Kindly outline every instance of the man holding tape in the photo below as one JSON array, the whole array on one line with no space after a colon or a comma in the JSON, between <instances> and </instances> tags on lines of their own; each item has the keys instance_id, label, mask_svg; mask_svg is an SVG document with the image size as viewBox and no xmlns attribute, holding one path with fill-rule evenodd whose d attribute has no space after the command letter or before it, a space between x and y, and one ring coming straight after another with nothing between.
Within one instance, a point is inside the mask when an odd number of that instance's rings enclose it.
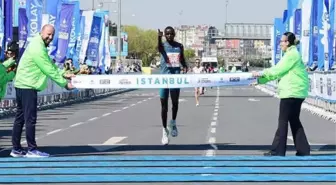
<instances>
[{"instance_id":1,"label":"man holding tape","mask_svg":"<svg viewBox=\"0 0 336 185\"><path fill-rule=\"evenodd\" d=\"M44 90L47 86L47 77L50 78L60 86L69 90L74 88L70 82L69 84L65 78L70 79L73 75L69 74L65 75L60 70L49 57L47 49L48 46L53 39L55 31L53 25L45 25L42 29L41 33L35 36L30 42L20 60L18 67L14 85L16 90L17 110L13 127L12 138L13 149L10 155L13 157L49 157L49 154L37 150L37 147L35 137L35 129L37 117L37 106L38 92ZM28 152L26 153L21 146L21 137L24 123L26 127L26 136L28 147Z\"/></svg>"},{"instance_id":2,"label":"man holding tape","mask_svg":"<svg viewBox=\"0 0 336 185\"><path fill-rule=\"evenodd\" d=\"M166 42L163 43L162 40L163 33L158 29L158 49L161 56L161 61L160 66L161 70L161 74L170 74L172 75L181 73L181 67L185 68L183 69L185 74L187 70L187 67L183 52L184 52L183 45L173 40L175 36L175 31L171 26L167 26L164 31ZM178 137L178 132L176 124L176 120L178 109L180 89L160 89L161 112L161 116L163 127L162 144L166 145L169 144L169 133L173 137ZM168 99L170 93L171 98L172 102L172 120L170 121L169 128L167 128Z\"/></svg>"}]
</instances>

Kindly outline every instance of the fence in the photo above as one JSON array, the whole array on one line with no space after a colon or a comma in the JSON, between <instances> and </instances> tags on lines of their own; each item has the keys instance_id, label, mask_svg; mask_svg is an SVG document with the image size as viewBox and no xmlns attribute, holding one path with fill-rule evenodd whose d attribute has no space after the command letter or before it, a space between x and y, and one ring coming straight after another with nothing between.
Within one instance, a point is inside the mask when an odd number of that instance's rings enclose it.
<instances>
[{"instance_id":1,"label":"fence","mask_svg":"<svg viewBox=\"0 0 336 185\"><path fill-rule=\"evenodd\" d=\"M336 114L335 116L336 110L336 72L332 71L328 72L317 72L309 73L309 95L305 102L309 104L324 110L325 111L330 115L331 115L330 119L336 119ZM267 84L267 88L272 91L275 92L277 87L277 81L273 81ZM325 115L320 115L323 116Z\"/></svg>"},{"instance_id":2,"label":"fence","mask_svg":"<svg viewBox=\"0 0 336 185\"><path fill-rule=\"evenodd\" d=\"M130 89L92 89L78 90L68 91L65 89L60 87L56 84L49 80L48 82L48 86L45 90L38 93L38 109L41 110L56 107L61 105L65 105L77 102L81 102L96 99L102 97L106 97L106 96L123 92L130 91ZM0 117L10 116L14 114L16 110L16 100L15 89L12 82L7 85L6 97L5 95L4 99L0 102Z\"/></svg>"}]
</instances>

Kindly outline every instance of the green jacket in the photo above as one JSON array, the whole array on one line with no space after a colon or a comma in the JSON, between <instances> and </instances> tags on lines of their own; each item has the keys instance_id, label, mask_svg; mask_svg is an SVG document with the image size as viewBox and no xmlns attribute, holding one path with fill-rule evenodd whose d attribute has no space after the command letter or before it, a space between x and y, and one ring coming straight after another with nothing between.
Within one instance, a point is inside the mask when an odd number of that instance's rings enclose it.
<instances>
[{"instance_id":1,"label":"green jacket","mask_svg":"<svg viewBox=\"0 0 336 185\"><path fill-rule=\"evenodd\" d=\"M295 45L288 48L283 57L278 64L268 69L264 70L263 74L258 80L258 84L264 84L270 81L280 79L278 86L278 93L280 98L306 98L308 95L309 82L308 77L308 73L306 70L300 54Z\"/></svg>"},{"instance_id":2,"label":"green jacket","mask_svg":"<svg viewBox=\"0 0 336 185\"><path fill-rule=\"evenodd\" d=\"M9 59L0 64L0 100L4 98L6 94L7 86L7 84L8 82L13 80L15 76L15 72L12 71L12 72L7 73L7 68L11 67L14 63L15 65L15 60L11 59Z\"/></svg>"},{"instance_id":3,"label":"green jacket","mask_svg":"<svg viewBox=\"0 0 336 185\"><path fill-rule=\"evenodd\" d=\"M31 40L23 55L22 56L17 69L17 73L14 84L15 88L28 89L32 89L40 91L44 90L47 86L47 77L51 78L55 82L60 86L64 88L67 84L67 81L63 77L63 73L54 63L50 58L48 54L47 48L44 42L39 34Z\"/></svg>"}]
</instances>

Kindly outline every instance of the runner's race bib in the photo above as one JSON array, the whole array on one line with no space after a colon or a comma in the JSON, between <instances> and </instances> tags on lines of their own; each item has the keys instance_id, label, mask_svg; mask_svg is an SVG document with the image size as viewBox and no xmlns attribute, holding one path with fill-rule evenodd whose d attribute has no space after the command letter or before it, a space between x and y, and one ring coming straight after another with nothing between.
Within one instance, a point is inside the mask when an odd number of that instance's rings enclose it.
<instances>
[{"instance_id":1,"label":"runner's race bib","mask_svg":"<svg viewBox=\"0 0 336 185\"><path fill-rule=\"evenodd\" d=\"M180 53L167 53L168 59L169 59L169 63L166 65L169 67L181 67L180 57Z\"/></svg>"}]
</instances>

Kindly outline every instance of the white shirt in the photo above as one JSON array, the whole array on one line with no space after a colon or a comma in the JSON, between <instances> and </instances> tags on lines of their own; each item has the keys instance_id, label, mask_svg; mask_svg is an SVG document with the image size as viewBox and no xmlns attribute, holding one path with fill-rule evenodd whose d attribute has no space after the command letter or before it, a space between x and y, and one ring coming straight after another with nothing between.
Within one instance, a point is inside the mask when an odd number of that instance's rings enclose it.
<instances>
[{"instance_id":1,"label":"white shirt","mask_svg":"<svg viewBox=\"0 0 336 185\"><path fill-rule=\"evenodd\" d=\"M195 74L199 74L204 73L204 67L200 66L199 69L196 65L193 69L193 71Z\"/></svg>"}]
</instances>

